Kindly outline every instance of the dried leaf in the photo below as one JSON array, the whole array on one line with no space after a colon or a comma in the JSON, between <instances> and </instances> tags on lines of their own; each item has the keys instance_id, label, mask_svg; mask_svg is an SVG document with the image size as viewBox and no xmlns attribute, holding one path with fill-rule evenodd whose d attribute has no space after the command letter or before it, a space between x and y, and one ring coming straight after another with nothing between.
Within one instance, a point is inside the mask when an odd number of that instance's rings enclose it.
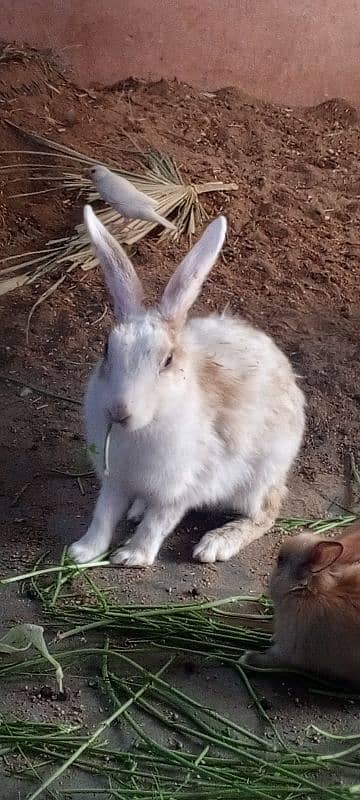
<instances>
[{"instance_id":1,"label":"dried leaf","mask_svg":"<svg viewBox=\"0 0 360 800\"><path fill-rule=\"evenodd\" d=\"M60 664L49 652L44 637L44 630L42 626L29 623L24 623L17 625L10 629L0 641L0 653L11 654L17 654L25 652L32 647L39 651L42 656L55 668L57 681L60 693L63 693L63 672Z\"/></svg>"}]
</instances>

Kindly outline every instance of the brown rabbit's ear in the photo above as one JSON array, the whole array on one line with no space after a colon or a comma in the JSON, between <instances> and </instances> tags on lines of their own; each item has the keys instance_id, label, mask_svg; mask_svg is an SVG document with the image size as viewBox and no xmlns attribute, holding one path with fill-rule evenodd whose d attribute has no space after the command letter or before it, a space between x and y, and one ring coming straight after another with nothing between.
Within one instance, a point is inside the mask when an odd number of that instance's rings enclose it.
<instances>
[{"instance_id":1,"label":"brown rabbit's ear","mask_svg":"<svg viewBox=\"0 0 360 800\"><path fill-rule=\"evenodd\" d=\"M360 526L358 523L355 525L351 525L346 533L341 536L341 541L343 548L343 552L341 556L341 563L354 563L360 560Z\"/></svg>"},{"instance_id":2,"label":"brown rabbit's ear","mask_svg":"<svg viewBox=\"0 0 360 800\"><path fill-rule=\"evenodd\" d=\"M337 541L323 540L314 545L310 552L307 562L307 567L311 573L317 573L331 566L336 561L339 559L343 551L343 545Z\"/></svg>"}]
</instances>

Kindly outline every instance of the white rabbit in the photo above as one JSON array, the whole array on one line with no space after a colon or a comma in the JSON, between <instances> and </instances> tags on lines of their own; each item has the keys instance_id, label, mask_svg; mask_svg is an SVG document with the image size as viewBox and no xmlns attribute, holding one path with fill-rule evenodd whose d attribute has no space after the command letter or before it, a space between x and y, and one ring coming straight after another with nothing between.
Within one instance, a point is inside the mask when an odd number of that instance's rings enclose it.
<instances>
[{"instance_id":1,"label":"white rabbit","mask_svg":"<svg viewBox=\"0 0 360 800\"><path fill-rule=\"evenodd\" d=\"M220 251L226 234L226 220L221 217L212 222L170 279L157 310L144 310L142 284L125 252L99 221L90 207L85 206L85 222L114 304L117 323L108 338L104 354L90 379L85 401L85 411L88 446L95 445L94 463L102 485L91 524L86 534L71 547L71 555L78 562L92 561L109 549L118 522L124 515L140 521L135 533L112 557L113 562L136 567L144 567L153 563L163 542L189 510L203 507L229 510L242 517L204 535L194 550L194 557L203 562L225 561L268 530L274 522L286 491L287 475L301 444L304 426L304 398L288 360L268 336L239 319L219 314L187 321L187 315ZM114 422L110 440L109 475L104 476L103 463L104 440L109 421Z\"/></svg>"}]
</instances>

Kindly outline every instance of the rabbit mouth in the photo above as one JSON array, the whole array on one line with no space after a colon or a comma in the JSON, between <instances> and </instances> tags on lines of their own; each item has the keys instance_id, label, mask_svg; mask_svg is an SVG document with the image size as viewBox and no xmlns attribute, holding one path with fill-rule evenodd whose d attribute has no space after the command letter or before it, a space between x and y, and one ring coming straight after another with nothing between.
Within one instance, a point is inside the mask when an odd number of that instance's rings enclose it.
<instances>
[{"instance_id":1,"label":"rabbit mouth","mask_svg":"<svg viewBox=\"0 0 360 800\"><path fill-rule=\"evenodd\" d=\"M157 420L154 416L142 418L135 414L127 413L115 413L109 410L106 413L107 426L116 426L117 429L125 434L132 435L146 430Z\"/></svg>"}]
</instances>

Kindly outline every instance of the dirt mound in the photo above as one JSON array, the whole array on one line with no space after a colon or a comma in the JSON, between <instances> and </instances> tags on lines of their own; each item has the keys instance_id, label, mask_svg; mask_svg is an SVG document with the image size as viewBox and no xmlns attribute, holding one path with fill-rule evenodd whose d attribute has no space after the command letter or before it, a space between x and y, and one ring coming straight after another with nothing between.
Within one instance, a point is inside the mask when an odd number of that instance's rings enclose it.
<instances>
[{"instance_id":1,"label":"dirt mound","mask_svg":"<svg viewBox=\"0 0 360 800\"><path fill-rule=\"evenodd\" d=\"M350 127L357 124L359 120L359 114L358 110L342 99L335 98L319 104L312 108L308 109L308 114L334 126Z\"/></svg>"},{"instance_id":2,"label":"dirt mound","mask_svg":"<svg viewBox=\"0 0 360 800\"><path fill-rule=\"evenodd\" d=\"M31 51L0 63L0 91L3 100L0 128L0 150L34 149L6 123L7 119L111 164L115 161L127 168L138 169L137 147L153 146L173 156L186 180L199 182L217 179L236 182L240 189L231 195L214 194L203 197L209 216L225 212L229 222L229 233L223 255L208 282L198 309L222 309L229 301L233 309L269 331L289 354L302 377L309 403L309 424L302 469L313 476L320 470L341 470L344 453L355 445L359 427L358 342L359 317L360 185L358 158L360 139L357 111L341 100L328 101L315 108L302 110L271 106L228 88L214 93L200 92L187 86L161 81L152 84L131 80L104 92L81 92L46 59ZM45 278L41 287L29 287L2 299L2 357L4 368L44 376L50 382L71 388L74 380L72 362L77 364L76 389L101 345L103 333L109 323L107 300L99 274L94 272L74 274L34 316L29 349L23 340L26 315L37 296L48 285ZM42 248L48 240L69 234L81 215L80 202L47 183L34 184L29 169L0 172L1 256ZM156 245L156 237L138 244L133 255L150 297L156 296L188 243ZM1 154L0 165L29 162L29 155Z\"/></svg>"}]
</instances>

